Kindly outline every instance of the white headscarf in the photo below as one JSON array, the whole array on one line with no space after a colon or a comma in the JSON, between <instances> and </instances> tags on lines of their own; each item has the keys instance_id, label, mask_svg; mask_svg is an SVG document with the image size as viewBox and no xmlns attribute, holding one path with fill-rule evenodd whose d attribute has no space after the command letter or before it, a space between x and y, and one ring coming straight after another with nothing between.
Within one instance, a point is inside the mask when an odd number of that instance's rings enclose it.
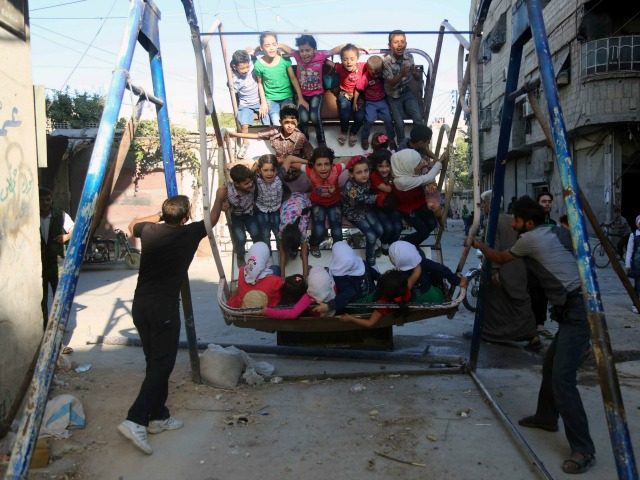
<instances>
[{"instance_id":1,"label":"white headscarf","mask_svg":"<svg viewBox=\"0 0 640 480\"><path fill-rule=\"evenodd\" d=\"M394 178L394 186L401 191L407 191L434 181L443 166L439 161L431 168L427 174L421 175L416 175L415 169L423 157L415 150L408 148L394 153L391 158L391 166Z\"/></svg>"},{"instance_id":2,"label":"white headscarf","mask_svg":"<svg viewBox=\"0 0 640 480\"><path fill-rule=\"evenodd\" d=\"M310 269L307 280L307 292L317 303L326 303L335 298L335 285L332 277L326 269L318 266Z\"/></svg>"},{"instance_id":3,"label":"white headscarf","mask_svg":"<svg viewBox=\"0 0 640 480\"><path fill-rule=\"evenodd\" d=\"M402 271L408 271L413 269L421 263L422 259L415 245L405 241L400 240L391 244L389 248L389 258L394 267Z\"/></svg>"},{"instance_id":4,"label":"white headscarf","mask_svg":"<svg viewBox=\"0 0 640 480\"><path fill-rule=\"evenodd\" d=\"M365 272L365 266L363 261L344 240L334 243L332 250L332 257L329 268L330 272L333 276L362 276Z\"/></svg>"},{"instance_id":5,"label":"white headscarf","mask_svg":"<svg viewBox=\"0 0 640 480\"><path fill-rule=\"evenodd\" d=\"M638 215L635 220L636 226L640 226L640 215Z\"/></svg>"},{"instance_id":6,"label":"white headscarf","mask_svg":"<svg viewBox=\"0 0 640 480\"><path fill-rule=\"evenodd\" d=\"M268 268L271 262L271 252L269 246L263 242L256 242L251 247L247 255L246 264L244 268L244 278L247 283L253 285L259 280L273 274L272 270Z\"/></svg>"}]
</instances>

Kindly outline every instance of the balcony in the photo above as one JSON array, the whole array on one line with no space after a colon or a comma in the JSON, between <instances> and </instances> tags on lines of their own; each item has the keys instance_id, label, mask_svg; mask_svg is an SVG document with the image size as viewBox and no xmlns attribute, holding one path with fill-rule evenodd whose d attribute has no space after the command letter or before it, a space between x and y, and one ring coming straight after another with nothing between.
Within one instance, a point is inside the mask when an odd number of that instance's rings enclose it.
<instances>
[{"instance_id":1,"label":"balcony","mask_svg":"<svg viewBox=\"0 0 640 480\"><path fill-rule=\"evenodd\" d=\"M602 38L586 42L581 45L581 75L583 79L590 76L602 74L616 74L624 72L634 72L640 75L640 35L628 35L624 36Z\"/></svg>"}]
</instances>

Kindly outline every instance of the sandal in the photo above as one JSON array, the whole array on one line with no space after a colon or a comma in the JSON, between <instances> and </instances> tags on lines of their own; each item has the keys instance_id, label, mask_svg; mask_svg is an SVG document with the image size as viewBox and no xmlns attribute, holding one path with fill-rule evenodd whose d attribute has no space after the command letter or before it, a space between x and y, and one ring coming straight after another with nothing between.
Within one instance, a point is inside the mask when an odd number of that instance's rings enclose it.
<instances>
[{"instance_id":1,"label":"sandal","mask_svg":"<svg viewBox=\"0 0 640 480\"><path fill-rule=\"evenodd\" d=\"M546 329L542 329L537 331L538 335L540 335L544 337L549 339L553 339L554 338L554 334L548 330Z\"/></svg>"},{"instance_id":2,"label":"sandal","mask_svg":"<svg viewBox=\"0 0 640 480\"><path fill-rule=\"evenodd\" d=\"M349 136L349 146L352 147L356 145L358 141L358 139L357 135L353 134L352 134L350 135Z\"/></svg>"},{"instance_id":3,"label":"sandal","mask_svg":"<svg viewBox=\"0 0 640 480\"><path fill-rule=\"evenodd\" d=\"M321 253L319 247L311 247L309 250L309 252L312 256L316 258L320 258L321 257Z\"/></svg>"},{"instance_id":4,"label":"sandal","mask_svg":"<svg viewBox=\"0 0 640 480\"><path fill-rule=\"evenodd\" d=\"M64 354L69 354L73 353L73 348L72 348L68 346L64 346L66 347L63 347L61 353Z\"/></svg>"},{"instance_id":5,"label":"sandal","mask_svg":"<svg viewBox=\"0 0 640 480\"><path fill-rule=\"evenodd\" d=\"M595 456L591 454L573 453L571 458L565 460L562 465L562 472L569 474L580 474L585 472L591 468L595 463Z\"/></svg>"},{"instance_id":6,"label":"sandal","mask_svg":"<svg viewBox=\"0 0 640 480\"><path fill-rule=\"evenodd\" d=\"M342 133L338 136L337 140L340 145L344 145L345 144L347 140L347 136L346 133Z\"/></svg>"}]
</instances>

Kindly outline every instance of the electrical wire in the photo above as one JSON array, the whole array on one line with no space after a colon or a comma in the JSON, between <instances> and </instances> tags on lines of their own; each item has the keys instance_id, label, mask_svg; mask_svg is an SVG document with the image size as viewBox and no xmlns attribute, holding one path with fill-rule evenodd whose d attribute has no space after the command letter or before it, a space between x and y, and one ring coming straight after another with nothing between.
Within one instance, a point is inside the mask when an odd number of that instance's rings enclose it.
<instances>
[{"instance_id":1,"label":"electrical wire","mask_svg":"<svg viewBox=\"0 0 640 480\"><path fill-rule=\"evenodd\" d=\"M54 8L67 5L81 3L88 1L86 0L76 0L72 1L63 3L55 4L43 7L35 8L30 9L31 12Z\"/></svg>"}]
</instances>

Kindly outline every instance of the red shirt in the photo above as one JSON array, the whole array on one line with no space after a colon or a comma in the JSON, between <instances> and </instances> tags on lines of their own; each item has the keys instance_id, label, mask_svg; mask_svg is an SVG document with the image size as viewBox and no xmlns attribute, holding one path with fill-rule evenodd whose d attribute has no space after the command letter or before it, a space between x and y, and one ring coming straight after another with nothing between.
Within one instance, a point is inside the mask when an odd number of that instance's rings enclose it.
<instances>
[{"instance_id":1,"label":"red shirt","mask_svg":"<svg viewBox=\"0 0 640 480\"><path fill-rule=\"evenodd\" d=\"M384 89L384 85L382 76L375 77L371 76L366 68L356 85L356 89L364 92L364 97L366 101L374 102L383 100L386 96Z\"/></svg>"},{"instance_id":2,"label":"red shirt","mask_svg":"<svg viewBox=\"0 0 640 480\"><path fill-rule=\"evenodd\" d=\"M365 70L365 63L357 63L356 69L352 72L347 71L342 64L338 63L334 65L336 71L340 77L340 90L347 93L352 95L356 87L358 81L362 75Z\"/></svg>"},{"instance_id":3,"label":"red shirt","mask_svg":"<svg viewBox=\"0 0 640 480\"><path fill-rule=\"evenodd\" d=\"M311 184L311 188L310 199L312 204L314 204L328 207L341 202L341 194L338 181L340 174L343 170L343 164L339 163L332 166L329 176L324 179L319 176L311 166L307 166L305 170Z\"/></svg>"},{"instance_id":4,"label":"red shirt","mask_svg":"<svg viewBox=\"0 0 640 480\"><path fill-rule=\"evenodd\" d=\"M385 192L379 189L379 185L386 185L391 186L391 183L383 178L377 170L371 171L370 178L372 189L377 193L376 205L383 208L386 197L391 194L389 192Z\"/></svg>"},{"instance_id":5,"label":"red shirt","mask_svg":"<svg viewBox=\"0 0 640 480\"><path fill-rule=\"evenodd\" d=\"M408 287L402 297L394 299L388 299L385 297L380 297L376 303L392 303L409 302L411 299L412 293ZM384 308L380 308L375 310L382 315L386 315L393 312L397 309Z\"/></svg>"},{"instance_id":6,"label":"red shirt","mask_svg":"<svg viewBox=\"0 0 640 480\"><path fill-rule=\"evenodd\" d=\"M259 280L253 285L246 283L244 276L244 266L239 268L238 279L238 286L235 293L227 302L228 305L233 308L241 308L242 302L244 297L249 291L256 290L264 292L268 299L267 306L272 307L278 305L280 302L280 291L284 281L280 276L274 275L269 275L266 277Z\"/></svg>"},{"instance_id":7,"label":"red shirt","mask_svg":"<svg viewBox=\"0 0 640 480\"><path fill-rule=\"evenodd\" d=\"M397 209L403 213L410 213L417 210L426 205L425 195L423 187L417 187L407 191L399 191L394 184L393 193L398 202Z\"/></svg>"}]
</instances>

